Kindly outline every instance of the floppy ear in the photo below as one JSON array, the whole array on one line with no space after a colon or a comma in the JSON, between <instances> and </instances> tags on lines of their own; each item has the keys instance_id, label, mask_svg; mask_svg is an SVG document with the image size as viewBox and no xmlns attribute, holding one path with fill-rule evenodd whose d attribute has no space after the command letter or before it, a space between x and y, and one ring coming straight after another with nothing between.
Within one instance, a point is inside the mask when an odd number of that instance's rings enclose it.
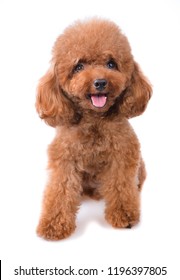
<instances>
[{"instance_id":1,"label":"floppy ear","mask_svg":"<svg viewBox=\"0 0 180 280\"><path fill-rule=\"evenodd\" d=\"M122 102L120 106L120 112L128 118L131 118L139 115L143 113L145 110L148 102L151 97L152 93L152 89L150 84L142 73L137 63L135 61L134 66L134 71L133 71L131 79L130 84L127 88L123 94L123 98Z\"/></svg>"},{"instance_id":2,"label":"floppy ear","mask_svg":"<svg viewBox=\"0 0 180 280\"><path fill-rule=\"evenodd\" d=\"M36 105L36 109L40 117L40 118L44 119L47 124L54 127L63 122L74 118L74 111L70 102L63 94L63 93L57 81L55 71L56 70L51 68L41 79L38 86L37 90Z\"/></svg>"}]
</instances>

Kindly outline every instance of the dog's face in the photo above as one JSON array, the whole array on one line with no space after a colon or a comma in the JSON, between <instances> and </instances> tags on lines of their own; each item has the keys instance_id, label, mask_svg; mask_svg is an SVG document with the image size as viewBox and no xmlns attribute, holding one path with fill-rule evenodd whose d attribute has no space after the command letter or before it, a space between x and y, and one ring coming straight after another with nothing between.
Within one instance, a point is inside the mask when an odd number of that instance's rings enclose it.
<instances>
[{"instance_id":1,"label":"dog's face","mask_svg":"<svg viewBox=\"0 0 180 280\"><path fill-rule=\"evenodd\" d=\"M66 29L64 33L57 40L54 46L53 50L52 67L42 79L38 89L37 108L42 117L50 124L54 126L57 125L58 120L62 119L63 115L68 117L68 114L71 118L76 114L72 111L81 110L79 111L89 110L102 113L107 111L118 101L121 113L128 117L140 114L145 109L146 104L150 97L151 88L134 61L132 56L130 47L126 37L121 32L117 26L111 22L103 20L94 19L86 22L78 22L73 26ZM135 108L135 103L140 102L143 98L142 104L137 104L137 108ZM137 95L137 101L134 96Z\"/></svg>"},{"instance_id":2,"label":"dog's face","mask_svg":"<svg viewBox=\"0 0 180 280\"><path fill-rule=\"evenodd\" d=\"M133 61L129 45L126 39L115 25L108 22L98 22L94 20L90 22L77 24L77 25L66 30L64 34L58 38L54 48L54 53L56 64L57 78L60 86L63 90L73 102L77 103L84 109L89 109L102 112L103 111L107 111L114 103L116 99L122 92L125 89L133 71Z\"/></svg>"}]
</instances>

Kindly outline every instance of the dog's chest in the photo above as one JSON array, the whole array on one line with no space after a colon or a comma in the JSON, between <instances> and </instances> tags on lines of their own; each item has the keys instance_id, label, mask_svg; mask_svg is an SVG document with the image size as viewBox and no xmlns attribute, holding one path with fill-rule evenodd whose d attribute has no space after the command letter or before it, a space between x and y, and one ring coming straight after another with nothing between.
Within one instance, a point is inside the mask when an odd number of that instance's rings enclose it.
<instances>
[{"instance_id":1,"label":"dog's chest","mask_svg":"<svg viewBox=\"0 0 180 280\"><path fill-rule=\"evenodd\" d=\"M109 164L110 160L110 155L112 154L113 146L112 134L107 128L106 130L102 127L100 127L93 125L88 127L77 129L74 133L74 137L75 141L72 146L71 144L70 147L72 156L73 155L77 165L80 169L85 169L85 170L90 172L94 170L94 169L99 170L99 171L103 169Z\"/></svg>"}]
</instances>

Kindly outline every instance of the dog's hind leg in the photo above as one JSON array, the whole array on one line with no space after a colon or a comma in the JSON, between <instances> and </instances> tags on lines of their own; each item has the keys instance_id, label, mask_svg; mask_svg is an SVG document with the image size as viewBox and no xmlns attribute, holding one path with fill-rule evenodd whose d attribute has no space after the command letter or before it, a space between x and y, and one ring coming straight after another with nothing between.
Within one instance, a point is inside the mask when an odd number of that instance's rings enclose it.
<instances>
[{"instance_id":1,"label":"dog's hind leg","mask_svg":"<svg viewBox=\"0 0 180 280\"><path fill-rule=\"evenodd\" d=\"M144 162L142 158L141 157L140 164L138 171L138 176L137 181L138 181L137 185L140 192L141 191L145 180L146 178L146 170Z\"/></svg>"}]
</instances>

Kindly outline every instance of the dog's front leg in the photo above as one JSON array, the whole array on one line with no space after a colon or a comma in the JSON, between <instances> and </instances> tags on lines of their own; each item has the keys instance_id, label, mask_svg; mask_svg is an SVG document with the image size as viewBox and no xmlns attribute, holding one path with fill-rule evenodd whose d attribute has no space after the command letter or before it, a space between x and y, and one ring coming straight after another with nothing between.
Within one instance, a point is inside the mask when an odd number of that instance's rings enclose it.
<instances>
[{"instance_id":1,"label":"dog's front leg","mask_svg":"<svg viewBox=\"0 0 180 280\"><path fill-rule=\"evenodd\" d=\"M78 207L80 203L81 193L82 192L80 176L76 173L73 166L67 163L61 163L58 167L54 168L51 172L50 179L45 191L44 197L41 217L37 229L37 234L42 237L49 240L57 240L65 238L71 234L75 229L75 222L76 214Z\"/></svg>"},{"instance_id":2,"label":"dog's front leg","mask_svg":"<svg viewBox=\"0 0 180 280\"><path fill-rule=\"evenodd\" d=\"M134 177L131 169L131 172L126 171L126 173L116 171L116 176L109 177L112 179L107 180L103 188L103 195L106 203L105 216L106 220L113 226L119 228L127 228L131 227L137 223L138 223L140 214L140 194L138 188L136 184L136 176L134 171Z\"/></svg>"}]
</instances>

